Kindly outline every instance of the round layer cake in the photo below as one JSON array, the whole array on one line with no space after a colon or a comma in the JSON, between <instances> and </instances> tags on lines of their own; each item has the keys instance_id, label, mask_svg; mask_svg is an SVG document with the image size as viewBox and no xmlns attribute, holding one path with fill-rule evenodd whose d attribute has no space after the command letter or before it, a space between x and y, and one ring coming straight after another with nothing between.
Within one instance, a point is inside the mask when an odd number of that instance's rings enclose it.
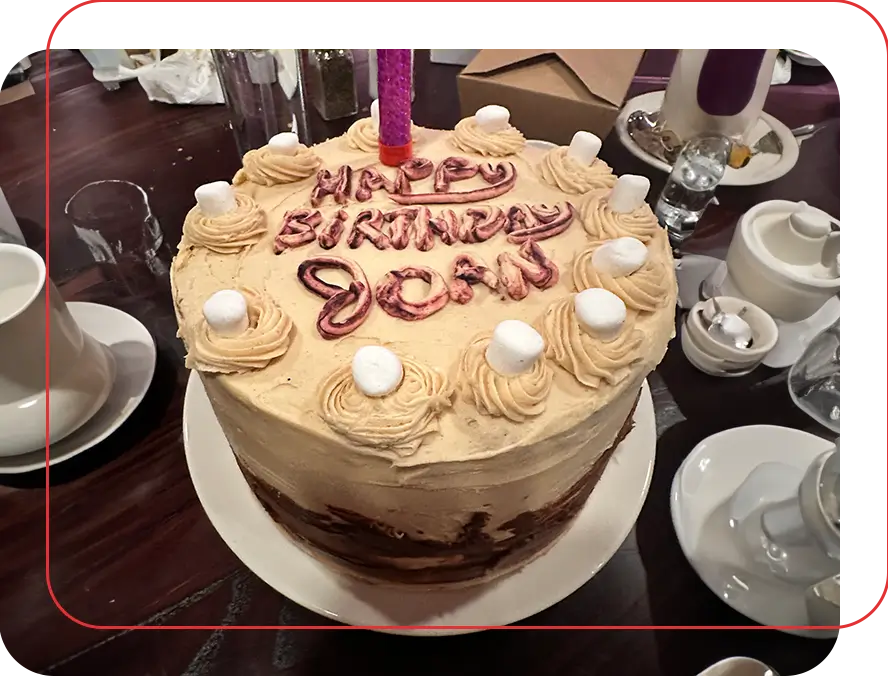
<instances>
[{"instance_id":1,"label":"round layer cake","mask_svg":"<svg viewBox=\"0 0 888 676\"><path fill-rule=\"evenodd\" d=\"M354 575L391 584L472 585L515 570L551 545L582 507L620 441L627 434L643 380L662 358L674 330L675 276L667 236L630 180L619 182L594 148L532 148L514 126L489 131L474 118L466 118L452 132L413 128L413 158L396 169L379 164L375 122L361 119L345 135L306 149L291 135L278 135L267 147L247 153L232 185L205 185L186 221L173 272L173 296L189 368L197 370L245 477L264 507L286 532L315 555ZM538 356L511 371L492 367L488 349L498 325L516 319L542 339ZM364 346L386 347L400 367L395 389L379 397L356 378L355 353ZM236 292L244 307L225 305L219 291Z\"/></svg>"}]
</instances>

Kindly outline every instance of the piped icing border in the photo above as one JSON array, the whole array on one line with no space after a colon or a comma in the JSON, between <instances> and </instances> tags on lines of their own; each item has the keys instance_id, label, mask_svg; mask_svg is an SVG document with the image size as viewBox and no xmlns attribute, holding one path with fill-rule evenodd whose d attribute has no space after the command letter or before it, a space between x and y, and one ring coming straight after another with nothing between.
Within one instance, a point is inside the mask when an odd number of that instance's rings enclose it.
<instances>
[{"instance_id":1,"label":"piped icing border","mask_svg":"<svg viewBox=\"0 0 888 676\"><path fill-rule=\"evenodd\" d=\"M525 148L526 141L522 133L515 126L508 125L496 131L487 131L482 128L474 117L467 117L457 123L452 136L452 143L459 150L491 157L505 157L519 153Z\"/></svg>"},{"instance_id":2,"label":"piped icing border","mask_svg":"<svg viewBox=\"0 0 888 676\"><path fill-rule=\"evenodd\" d=\"M596 240L611 239L626 236L634 237L646 243L653 239L662 229L655 215L647 204L643 203L629 213L620 213L612 210L608 203L607 195L594 191L587 194L585 198L580 202L578 209L583 225L587 233Z\"/></svg>"},{"instance_id":3,"label":"piped icing border","mask_svg":"<svg viewBox=\"0 0 888 676\"><path fill-rule=\"evenodd\" d=\"M362 118L353 123L346 132L345 139L347 145L351 149L369 153L377 153L379 146L379 135L377 123L371 118ZM416 144L420 137L420 129L415 125L411 124L411 138L413 143Z\"/></svg>"},{"instance_id":4,"label":"piped icing border","mask_svg":"<svg viewBox=\"0 0 888 676\"><path fill-rule=\"evenodd\" d=\"M209 373L242 373L265 368L276 359L287 353L295 331L292 321L266 293L250 288L240 289L247 302L248 329L235 335L220 335L211 328L205 318L201 318L191 333L190 349L186 357L186 367Z\"/></svg>"},{"instance_id":5,"label":"piped icing border","mask_svg":"<svg viewBox=\"0 0 888 676\"><path fill-rule=\"evenodd\" d=\"M617 178L608 164L597 158L589 165L585 166L568 155L568 147L562 146L549 150L537 167L537 172L542 181L568 194L583 194L593 190L609 190L615 185Z\"/></svg>"},{"instance_id":6,"label":"piped icing border","mask_svg":"<svg viewBox=\"0 0 888 676\"><path fill-rule=\"evenodd\" d=\"M663 285L664 280L668 279L666 266L659 256L649 254L645 262L635 271L625 276L615 276L597 269L593 263L593 257L598 249L613 240L604 240L593 244L576 254L572 269L574 286L577 291L593 288L603 288L613 293L621 299L629 309L641 312L652 312L664 306L668 299L668 295Z\"/></svg>"},{"instance_id":7,"label":"piped icing border","mask_svg":"<svg viewBox=\"0 0 888 676\"><path fill-rule=\"evenodd\" d=\"M321 164L321 160L312 149L300 144L299 148L292 154L284 154L276 153L267 146L245 152L242 161L242 168L237 171L232 181L233 185L238 185L248 182L264 186L270 186L301 181L313 176Z\"/></svg>"},{"instance_id":8,"label":"piped icing border","mask_svg":"<svg viewBox=\"0 0 888 676\"><path fill-rule=\"evenodd\" d=\"M320 385L318 394L321 416L331 429L359 445L392 450L401 458L414 454L427 436L438 431L438 416L442 411L451 407L454 390L449 378L440 372L410 358L402 356L403 378L398 388L387 396L371 397L360 392L353 376L351 364L344 365L331 373Z\"/></svg>"},{"instance_id":9,"label":"piped icing border","mask_svg":"<svg viewBox=\"0 0 888 676\"><path fill-rule=\"evenodd\" d=\"M574 309L575 294L551 303L536 325L546 344L545 356L572 374L578 382L590 388L599 388L602 384L617 385L628 374L630 366L642 358L637 352L643 341L643 334L635 328L635 316L629 316L616 338L608 342L592 337L581 326Z\"/></svg>"},{"instance_id":10,"label":"piped icing border","mask_svg":"<svg viewBox=\"0 0 888 676\"><path fill-rule=\"evenodd\" d=\"M514 422L520 422L544 412L554 375L552 370L544 359L537 359L530 370L516 375L504 375L497 372L490 366L486 357L492 334L486 333L473 338L460 357L458 368L458 386L463 399L472 404L480 413L494 417L503 417Z\"/></svg>"},{"instance_id":11,"label":"piped icing border","mask_svg":"<svg viewBox=\"0 0 888 676\"><path fill-rule=\"evenodd\" d=\"M235 209L219 216L209 217L197 205L190 210L186 216L183 227L184 236L181 245L192 245L202 247L219 254L237 253L259 242L266 232L266 215L252 198L241 193L236 193L234 197L236 205Z\"/></svg>"}]
</instances>

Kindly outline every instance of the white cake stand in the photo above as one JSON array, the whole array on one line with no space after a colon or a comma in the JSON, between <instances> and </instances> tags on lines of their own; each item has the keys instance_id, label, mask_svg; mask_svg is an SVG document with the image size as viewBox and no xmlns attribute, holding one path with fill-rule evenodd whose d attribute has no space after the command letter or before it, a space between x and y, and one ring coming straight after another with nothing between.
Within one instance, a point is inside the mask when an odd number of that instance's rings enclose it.
<instances>
[{"instance_id":1,"label":"white cake stand","mask_svg":"<svg viewBox=\"0 0 888 676\"><path fill-rule=\"evenodd\" d=\"M386 632L430 636L469 633L480 627L508 625L535 614L565 598L593 577L610 559L628 535L642 508L652 476L656 441L654 409L649 388L645 381L634 418L635 426L616 451L591 496L568 531L547 552L516 573L473 588L450 591L410 591L361 582L335 572L294 544L266 513L246 483L212 409L198 374L191 372L185 396L183 426L187 462L198 497L214 527L233 552L262 580L291 600L319 614L350 625L379 628ZM403 626L427 627L431 629L398 629Z\"/></svg>"}]
</instances>

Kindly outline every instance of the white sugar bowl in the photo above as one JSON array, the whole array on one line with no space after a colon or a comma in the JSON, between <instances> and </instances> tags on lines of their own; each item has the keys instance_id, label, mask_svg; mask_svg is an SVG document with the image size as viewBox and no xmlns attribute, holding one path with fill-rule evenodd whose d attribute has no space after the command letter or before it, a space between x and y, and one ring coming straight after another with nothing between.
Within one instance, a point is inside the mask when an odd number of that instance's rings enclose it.
<instances>
[{"instance_id":1,"label":"white sugar bowl","mask_svg":"<svg viewBox=\"0 0 888 676\"><path fill-rule=\"evenodd\" d=\"M745 300L728 296L720 296L694 304L682 324L681 337L682 349L692 365L707 374L724 377L734 377L747 374L757 367L776 344L778 336L778 328L772 317L762 309Z\"/></svg>"},{"instance_id":2,"label":"white sugar bowl","mask_svg":"<svg viewBox=\"0 0 888 676\"><path fill-rule=\"evenodd\" d=\"M806 320L840 290L839 224L830 215L803 202L772 200L756 205L742 216L736 228L726 258L728 271L739 293L775 318L788 322Z\"/></svg>"}]
</instances>

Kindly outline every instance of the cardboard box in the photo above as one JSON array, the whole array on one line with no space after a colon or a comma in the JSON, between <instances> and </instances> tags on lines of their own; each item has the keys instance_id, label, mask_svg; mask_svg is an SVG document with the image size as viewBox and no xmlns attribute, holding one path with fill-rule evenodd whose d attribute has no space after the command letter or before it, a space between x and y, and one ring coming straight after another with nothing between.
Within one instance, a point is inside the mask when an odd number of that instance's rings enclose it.
<instances>
[{"instance_id":1,"label":"cardboard box","mask_svg":"<svg viewBox=\"0 0 888 676\"><path fill-rule=\"evenodd\" d=\"M567 145L576 131L587 130L604 139L612 128L642 56L645 50L481 50L457 78L462 117L472 116L481 107L492 104L503 105L510 110L512 123L529 139L545 140L561 145Z\"/></svg>"}]
</instances>

